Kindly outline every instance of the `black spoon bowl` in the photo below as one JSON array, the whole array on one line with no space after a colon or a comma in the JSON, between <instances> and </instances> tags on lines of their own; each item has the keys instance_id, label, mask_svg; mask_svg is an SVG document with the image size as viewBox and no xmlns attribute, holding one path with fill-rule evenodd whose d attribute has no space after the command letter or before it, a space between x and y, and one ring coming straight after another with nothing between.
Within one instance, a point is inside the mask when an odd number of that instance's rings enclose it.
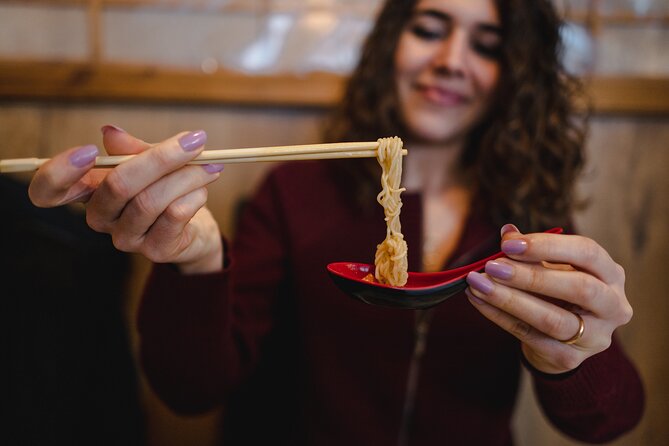
<instances>
[{"instance_id":1,"label":"black spoon bowl","mask_svg":"<svg viewBox=\"0 0 669 446\"><path fill-rule=\"evenodd\" d=\"M404 286L392 286L365 279L374 275L375 266L371 264L348 262L335 262L328 265L327 270L334 283L342 290L352 297L369 304L395 308L410 309L424 309L432 307L461 292L467 288L466 275L472 271L483 271L487 262L504 256L504 252L498 252L488 257L464 266L444 271L426 273L420 272L408 272L408 280ZM556 234L562 233L562 228L553 228L544 232Z\"/></svg>"}]
</instances>

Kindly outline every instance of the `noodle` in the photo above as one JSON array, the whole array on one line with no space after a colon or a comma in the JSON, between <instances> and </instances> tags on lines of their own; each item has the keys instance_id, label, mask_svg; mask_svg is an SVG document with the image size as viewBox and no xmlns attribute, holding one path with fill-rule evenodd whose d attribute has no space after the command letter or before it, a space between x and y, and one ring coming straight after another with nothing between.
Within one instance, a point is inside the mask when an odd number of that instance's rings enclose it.
<instances>
[{"instance_id":1,"label":"noodle","mask_svg":"<svg viewBox=\"0 0 669 446\"><path fill-rule=\"evenodd\" d=\"M402 140L396 136L389 138L380 138L377 158L382 168L382 174L381 178L382 190L377 196L377 201L384 207L385 220L387 224L387 232L385 240L377 246L375 258L375 277L378 282L395 286L402 286L406 284L408 276L407 244L401 231L401 226L399 217L402 205L400 193L406 189L399 187L402 173Z\"/></svg>"}]
</instances>

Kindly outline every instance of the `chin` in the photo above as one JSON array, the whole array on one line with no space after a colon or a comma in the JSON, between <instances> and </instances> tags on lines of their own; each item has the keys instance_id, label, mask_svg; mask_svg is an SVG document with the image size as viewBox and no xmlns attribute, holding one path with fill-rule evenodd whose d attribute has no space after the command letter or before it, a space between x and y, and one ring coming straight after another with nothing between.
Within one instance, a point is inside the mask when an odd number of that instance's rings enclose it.
<instances>
[{"instance_id":1,"label":"chin","mask_svg":"<svg viewBox=\"0 0 669 446\"><path fill-rule=\"evenodd\" d=\"M471 127L470 110L458 107L436 113L432 110L422 110L417 107L409 113L405 113L405 122L411 134L415 139L424 143L437 144L441 144L453 142L459 140L468 132Z\"/></svg>"},{"instance_id":2,"label":"chin","mask_svg":"<svg viewBox=\"0 0 669 446\"><path fill-rule=\"evenodd\" d=\"M443 124L443 119L442 121L429 123L425 121L419 122L409 126L411 133L416 140L424 143L437 144L445 144L460 140L462 140L463 132L459 130L457 126Z\"/></svg>"}]
</instances>

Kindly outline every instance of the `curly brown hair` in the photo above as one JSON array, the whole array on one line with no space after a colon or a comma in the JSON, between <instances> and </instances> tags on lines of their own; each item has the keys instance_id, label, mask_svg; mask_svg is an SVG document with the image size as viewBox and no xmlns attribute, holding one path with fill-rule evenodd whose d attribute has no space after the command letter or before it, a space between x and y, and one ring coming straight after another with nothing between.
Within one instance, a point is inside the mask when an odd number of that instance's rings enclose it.
<instances>
[{"instance_id":1,"label":"curly brown hair","mask_svg":"<svg viewBox=\"0 0 669 446\"><path fill-rule=\"evenodd\" d=\"M588 114L576 109L576 105L585 103L580 81L565 70L561 62L562 48L560 36L561 21L551 3L545 0L496 0L502 30L501 77L493 103L485 117L471 133L460 161L461 167L476 187L477 202L495 225L512 221L523 230L541 230L552 226L568 224L575 202L575 182L584 163L584 146ZM325 127L325 139L333 141L375 140L380 137L398 135L409 145L412 139L401 119L394 78L394 55L400 35L412 15L417 0L388 0L380 12L375 25L362 49L359 63L349 79L341 102L334 110ZM348 165L348 173L360 183L361 190L374 190L365 182L376 181L365 173L369 168L360 169L361 163L356 166Z\"/></svg>"}]
</instances>

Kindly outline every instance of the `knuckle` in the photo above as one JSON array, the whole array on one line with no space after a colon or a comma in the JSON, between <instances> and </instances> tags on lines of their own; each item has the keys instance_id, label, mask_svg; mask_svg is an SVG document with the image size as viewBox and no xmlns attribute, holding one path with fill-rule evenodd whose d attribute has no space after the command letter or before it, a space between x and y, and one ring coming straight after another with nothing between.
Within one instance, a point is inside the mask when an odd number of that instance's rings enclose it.
<instances>
[{"instance_id":1,"label":"knuckle","mask_svg":"<svg viewBox=\"0 0 669 446\"><path fill-rule=\"evenodd\" d=\"M182 222L187 219L189 219L191 215L190 208L186 203L176 202L169 205L164 212L164 216L168 223L172 223Z\"/></svg>"},{"instance_id":2,"label":"knuckle","mask_svg":"<svg viewBox=\"0 0 669 446\"><path fill-rule=\"evenodd\" d=\"M188 195L187 199L183 200L177 200L169 205L164 214L166 219L170 222L182 222L191 219L196 212L206 203L208 196L207 188L199 188Z\"/></svg>"},{"instance_id":3,"label":"knuckle","mask_svg":"<svg viewBox=\"0 0 669 446\"><path fill-rule=\"evenodd\" d=\"M615 265L616 273L619 283L620 283L624 284L626 280L626 272L623 266L617 263Z\"/></svg>"},{"instance_id":4,"label":"knuckle","mask_svg":"<svg viewBox=\"0 0 669 446\"><path fill-rule=\"evenodd\" d=\"M633 316L634 311L633 310L632 306L627 302L625 302L621 307L619 319L619 320L622 326L630 322Z\"/></svg>"},{"instance_id":5,"label":"knuckle","mask_svg":"<svg viewBox=\"0 0 669 446\"><path fill-rule=\"evenodd\" d=\"M154 158L156 164L161 168L166 168L171 167L174 163L173 155L173 151L169 150L166 148L157 148L151 152L151 153Z\"/></svg>"},{"instance_id":6,"label":"knuckle","mask_svg":"<svg viewBox=\"0 0 669 446\"><path fill-rule=\"evenodd\" d=\"M153 215L157 213L159 209L158 204L153 195L145 190L141 192L141 193L134 197L131 203L136 209L139 214L149 215Z\"/></svg>"},{"instance_id":7,"label":"knuckle","mask_svg":"<svg viewBox=\"0 0 669 446\"><path fill-rule=\"evenodd\" d=\"M191 197L193 208L198 209L205 205L208 199L208 191L206 187L201 187L193 192Z\"/></svg>"},{"instance_id":8,"label":"knuckle","mask_svg":"<svg viewBox=\"0 0 669 446\"><path fill-rule=\"evenodd\" d=\"M541 269L537 268L528 268L526 276L526 286L529 291L539 292L543 290L544 284L544 280Z\"/></svg>"},{"instance_id":9,"label":"knuckle","mask_svg":"<svg viewBox=\"0 0 669 446\"><path fill-rule=\"evenodd\" d=\"M111 194L122 199L126 200L130 198L131 192L129 185L125 180L123 175L119 173L119 169L113 169L107 176L104 183Z\"/></svg>"},{"instance_id":10,"label":"knuckle","mask_svg":"<svg viewBox=\"0 0 669 446\"><path fill-rule=\"evenodd\" d=\"M521 340L527 339L530 335L532 330L531 326L527 323L521 320L517 320L510 326L510 333L516 337Z\"/></svg>"},{"instance_id":11,"label":"knuckle","mask_svg":"<svg viewBox=\"0 0 669 446\"><path fill-rule=\"evenodd\" d=\"M583 247L583 257L584 261L588 264L594 264L598 259L601 253L601 249L599 245L592 239L583 237L584 242Z\"/></svg>"},{"instance_id":12,"label":"knuckle","mask_svg":"<svg viewBox=\"0 0 669 446\"><path fill-rule=\"evenodd\" d=\"M112 233L112 242L115 248L123 252L133 252L136 246L134 241L129 237L125 234L121 233Z\"/></svg>"},{"instance_id":13,"label":"knuckle","mask_svg":"<svg viewBox=\"0 0 669 446\"><path fill-rule=\"evenodd\" d=\"M145 257L150 261L154 263L166 263L168 260L167 256L156 246L147 246L142 250L141 254Z\"/></svg>"},{"instance_id":14,"label":"knuckle","mask_svg":"<svg viewBox=\"0 0 669 446\"><path fill-rule=\"evenodd\" d=\"M583 273L577 281L575 292L575 297L580 306L590 308L592 302L596 299L600 292L600 283L595 277Z\"/></svg>"},{"instance_id":15,"label":"knuckle","mask_svg":"<svg viewBox=\"0 0 669 446\"><path fill-rule=\"evenodd\" d=\"M97 232L101 233L106 232L106 226L103 222L103 220L98 217L97 214L90 212L86 212L85 216L86 224L92 229Z\"/></svg>"},{"instance_id":16,"label":"knuckle","mask_svg":"<svg viewBox=\"0 0 669 446\"><path fill-rule=\"evenodd\" d=\"M598 352L601 352L606 350L610 347L612 343L612 339L611 336L605 336L607 337L603 337L599 344Z\"/></svg>"},{"instance_id":17,"label":"knuckle","mask_svg":"<svg viewBox=\"0 0 669 446\"><path fill-rule=\"evenodd\" d=\"M549 335L560 335L569 332L569 325L567 320L564 315L553 311L549 311L542 318L540 323L542 324L541 326L541 330Z\"/></svg>"},{"instance_id":18,"label":"knuckle","mask_svg":"<svg viewBox=\"0 0 669 446\"><path fill-rule=\"evenodd\" d=\"M554 359L556 366L562 369L567 370L572 370L579 366L582 361L576 351L572 347L567 349L563 349L556 353Z\"/></svg>"},{"instance_id":19,"label":"knuckle","mask_svg":"<svg viewBox=\"0 0 669 446\"><path fill-rule=\"evenodd\" d=\"M165 243L163 239L157 238L148 238L143 246L142 254L154 263L166 263L174 260L180 254L183 249L180 243L176 242Z\"/></svg>"}]
</instances>

